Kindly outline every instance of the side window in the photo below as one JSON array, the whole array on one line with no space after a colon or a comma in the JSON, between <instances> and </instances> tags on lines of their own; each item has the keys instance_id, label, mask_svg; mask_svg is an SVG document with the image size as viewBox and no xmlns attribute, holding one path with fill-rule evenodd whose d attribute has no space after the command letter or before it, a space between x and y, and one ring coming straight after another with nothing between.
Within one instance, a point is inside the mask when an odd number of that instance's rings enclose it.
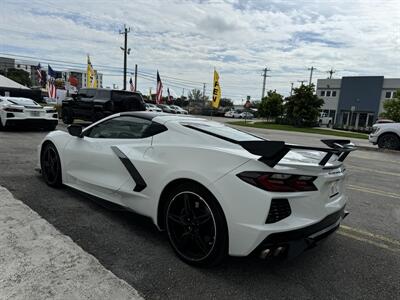
<instances>
[{"instance_id":1,"label":"side window","mask_svg":"<svg viewBox=\"0 0 400 300\"><path fill-rule=\"evenodd\" d=\"M135 139L144 138L150 136L148 132L152 124L152 121L140 118L133 117L129 116L121 116L105 121L90 129L87 133L85 131L85 136L93 138L123 139Z\"/></svg>"},{"instance_id":2,"label":"side window","mask_svg":"<svg viewBox=\"0 0 400 300\"><path fill-rule=\"evenodd\" d=\"M78 97L85 97L83 98L87 97L87 90L85 89L80 89L78 93Z\"/></svg>"},{"instance_id":3,"label":"side window","mask_svg":"<svg viewBox=\"0 0 400 300\"><path fill-rule=\"evenodd\" d=\"M320 96L325 96L325 92L326 91L322 90L321 89Z\"/></svg>"},{"instance_id":4,"label":"side window","mask_svg":"<svg viewBox=\"0 0 400 300\"><path fill-rule=\"evenodd\" d=\"M332 91L332 97L336 97L336 93L338 93L336 91Z\"/></svg>"},{"instance_id":5,"label":"side window","mask_svg":"<svg viewBox=\"0 0 400 300\"><path fill-rule=\"evenodd\" d=\"M111 95L111 91L105 90L97 90L96 98L99 99L110 99Z\"/></svg>"},{"instance_id":6,"label":"side window","mask_svg":"<svg viewBox=\"0 0 400 300\"><path fill-rule=\"evenodd\" d=\"M86 97L89 98L93 98L96 94L96 90L94 89L88 89L86 93Z\"/></svg>"},{"instance_id":7,"label":"side window","mask_svg":"<svg viewBox=\"0 0 400 300\"><path fill-rule=\"evenodd\" d=\"M327 90L329 91L326 91L326 96L329 97L331 96L331 91Z\"/></svg>"}]
</instances>

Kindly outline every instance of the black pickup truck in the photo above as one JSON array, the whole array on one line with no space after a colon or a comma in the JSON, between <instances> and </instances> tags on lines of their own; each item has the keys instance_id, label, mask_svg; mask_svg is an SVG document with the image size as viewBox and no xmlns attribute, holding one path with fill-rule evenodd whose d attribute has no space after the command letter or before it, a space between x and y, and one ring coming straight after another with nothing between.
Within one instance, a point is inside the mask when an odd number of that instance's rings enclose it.
<instances>
[{"instance_id":1,"label":"black pickup truck","mask_svg":"<svg viewBox=\"0 0 400 300\"><path fill-rule=\"evenodd\" d=\"M68 98L62 102L62 119L65 124L72 124L75 119L79 119L94 122L115 113L127 111L145 111L145 103L140 93L121 90L106 89L100 88L81 88L77 94L70 98Z\"/></svg>"}]
</instances>

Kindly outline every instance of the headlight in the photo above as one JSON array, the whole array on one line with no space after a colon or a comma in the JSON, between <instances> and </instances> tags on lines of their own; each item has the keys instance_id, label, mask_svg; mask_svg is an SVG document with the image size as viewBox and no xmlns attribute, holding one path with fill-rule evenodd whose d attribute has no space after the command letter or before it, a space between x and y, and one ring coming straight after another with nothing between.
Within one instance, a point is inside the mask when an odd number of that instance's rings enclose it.
<instances>
[{"instance_id":1,"label":"headlight","mask_svg":"<svg viewBox=\"0 0 400 300\"><path fill-rule=\"evenodd\" d=\"M372 132L372 134L376 134L380 129L380 127L373 127Z\"/></svg>"}]
</instances>

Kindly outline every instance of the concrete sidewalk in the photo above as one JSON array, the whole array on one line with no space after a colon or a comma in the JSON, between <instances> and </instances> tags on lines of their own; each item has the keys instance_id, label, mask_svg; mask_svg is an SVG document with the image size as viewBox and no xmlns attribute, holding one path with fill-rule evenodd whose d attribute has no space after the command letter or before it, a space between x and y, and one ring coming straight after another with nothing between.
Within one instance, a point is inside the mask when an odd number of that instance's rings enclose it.
<instances>
[{"instance_id":1,"label":"concrete sidewalk","mask_svg":"<svg viewBox=\"0 0 400 300\"><path fill-rule=\"evenodd\" d=\"M8 190L0 186L0 299L97 299L141 299L136 290L101 265L98 260L78 246L68 237L61 233L22 202L14 198Z\"/></svg>"}]
</instances>

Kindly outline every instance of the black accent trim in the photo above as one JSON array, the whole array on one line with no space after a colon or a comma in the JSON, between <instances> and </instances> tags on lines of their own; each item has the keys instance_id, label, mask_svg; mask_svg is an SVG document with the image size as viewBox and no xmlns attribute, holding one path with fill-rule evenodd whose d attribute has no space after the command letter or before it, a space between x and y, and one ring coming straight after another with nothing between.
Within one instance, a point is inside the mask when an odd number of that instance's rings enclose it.
<instances>
[{"instance_id":1,"label":"black accent trim","mask_svg":"<svg viewBox=\"0 0 400 300\"><path fill-rule=\"evenodd\" d=\"M136 184L135 188L133 189L135 192L139 192L146 188L148 186L147 185L142 177L138 171L126 155L119 149L115 146L111 146L111 148L121 161L135 182Z\"/></svg>"},{"instance_id":2,"label":"black accent trim","mask_svg":"<svg viewBox=\"0 0 400 300\"><path fill-rule=\"evenodd\" d=\"M308 238L312 235L336 223L341 217L343 218L345 214L344 210L344 206L343 208L336 212L329 215L319 222L304 228L294 230L285 232L274 233L269 235L261 244L263 245L268 244L276 244L287 243L291 241Z\"/></svg>"}]
</instances>

